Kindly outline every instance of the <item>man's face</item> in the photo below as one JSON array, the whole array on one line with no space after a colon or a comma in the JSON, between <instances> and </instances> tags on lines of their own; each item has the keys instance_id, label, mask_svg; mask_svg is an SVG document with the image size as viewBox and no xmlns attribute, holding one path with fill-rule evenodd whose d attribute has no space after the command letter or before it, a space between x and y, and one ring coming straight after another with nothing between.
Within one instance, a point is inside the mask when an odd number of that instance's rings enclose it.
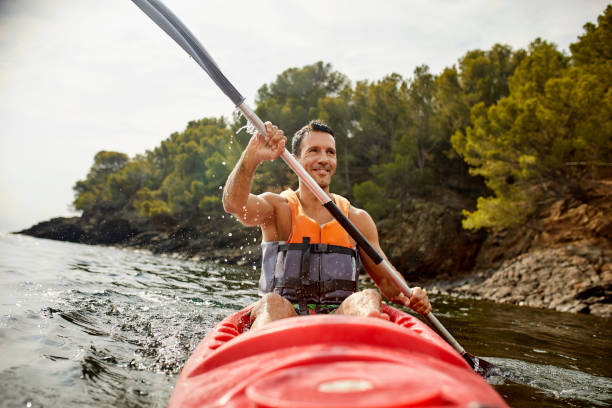
<instances>
[{"instance_id":1,"label":"man's face","mask_svg":"<svg viewBox=\"0 0 612 408\"><path fill-rule=\"evenodd\" d=\"M325 188L329 186L332 178L335 173L337 164L335 142L334 137L327 133L319 131L312 131L304 136L301 143L300 155L297 159L307 172L311 175L321 188Z\"/></svg>"}]
</instances>

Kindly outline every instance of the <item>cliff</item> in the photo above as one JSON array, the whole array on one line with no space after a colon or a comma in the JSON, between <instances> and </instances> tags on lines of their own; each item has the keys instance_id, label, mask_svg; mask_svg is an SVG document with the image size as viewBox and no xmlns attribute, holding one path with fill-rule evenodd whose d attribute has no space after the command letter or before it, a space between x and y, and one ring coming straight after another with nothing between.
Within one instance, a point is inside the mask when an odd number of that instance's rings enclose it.
<instances>
[{"instance_id":1,"label":"cliff","mask_svg":"<svg viewBox=\"0 0 612 408\"><path fill-rule=\"evenodd\" d=\"M612 180L590 181L584 188L585 194L581 200L561 198L544 209L540 215L528 224L493 234L489 234L478 251L472 273L461 279L450 280L436 285L434 290L459 295L479 298L500 302L539 307L545 307L563 311L595 314L612 317Z\"/></svg>"}]
</instances>

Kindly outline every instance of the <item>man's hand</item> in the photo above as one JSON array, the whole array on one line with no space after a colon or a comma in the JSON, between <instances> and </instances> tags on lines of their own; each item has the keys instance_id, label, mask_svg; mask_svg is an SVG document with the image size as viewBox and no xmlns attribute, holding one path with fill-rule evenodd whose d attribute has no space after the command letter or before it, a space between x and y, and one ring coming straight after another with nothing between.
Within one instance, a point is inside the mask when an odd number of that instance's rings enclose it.
<instances>
[{"instance_id":1,"label":"man's hand","mask_svg":"<svg viewBox=\"0 0 612 408\"><path fill-rule=\"evenodd\" d=\"M286 140L283 131L266 121L266 137L256 132L251 138L246 148L229 176L224 188L222 201L225 211L233 215L242 223L247 226L262 225L275 217L275 209L265 197L267 193L260 195L251 194L251 185L254 174L259 164L266 160L273 160L279 157L285 149Z\"/></svg>"},{"instance_id":2,"label":"man's hand","mask_svg":"<svg viewBox=\"0 0 612 408\"><path fill-rule=\"evenodd\" d=\"M402 304L411 308L416 312L423 315L427 315L433 309L429 301L427 293L425 290L419 287L412 287L411 290L411 295L412 296L408 297L402 293L390 300L397 303Z\"/></svg>"},{"instance_id":3,"label":"man's hand","mask_svg":"<svg viewBox=\"0 0 612 408\"><path fill-rule=\"evenodd\" d=\"M275 160L283 153L287 140L283 131L269 122L265 122L266 132L266 136L264 136L258 132L257 132L252 136L246 149L246 153L250 162L256 165L266 160Z\"/></svg>"}]
</instances>

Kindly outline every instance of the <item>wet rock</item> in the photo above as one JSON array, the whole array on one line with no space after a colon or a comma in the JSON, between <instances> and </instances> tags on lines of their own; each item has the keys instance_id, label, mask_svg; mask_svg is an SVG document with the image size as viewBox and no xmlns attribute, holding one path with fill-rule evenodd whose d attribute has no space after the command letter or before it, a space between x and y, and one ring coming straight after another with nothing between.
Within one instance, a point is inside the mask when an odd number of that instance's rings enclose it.
<instances>
[{"instance_id":1,"label":"wet rock","mask_svg":"<svg viewBox=\"0 0 612 408\"><path fill-rule=\"evenodd\" d=\"M391 219L383 220L377 224L379 231L381 245L393 265L400 270L407 280L414 282L421 282L428 279L442 279L469 271L474 268L477 255L486 235L483 231L475 233L464 230L461 225L462 214L460 208L452 208L447 205L430 201L414 200L411 207L404 211L401 219Z\"/></svg>"},{"instance_id":2,"label":"wet rock","mask_svg":"<svg viewBox=\"0 0 612 408\"><path fill-rule=\"evenodd\" d=\"M458 295L475 296L499 302L536 307L543 307L565 312L582 313L591 313L606 316L612 316L612 274L610 270L612 266L612 250L602 249L587 242L570 244L556 248L536 250L507 261L498 269L484 272L488 277L483 280L475 277L467 284L464 280L455 285L448 285L446 290Z\"/></svg>"},{"instance_id":3,"label":"wet rock","mask_svg":"<svg viewBox=\"0 0 612 408\"><path fill-rule=\"evenodd\" d=\"M42 222L28 229L18 232L18 233L42 238L72 242L84 242L86 238L86 232L80 224L80 217L57 217L48 221Z\"/></svg>"},{"instance_id":4,"label":"wet rock","mask_svg":"<svg viewBox=\"0 0 612 408\"><path fill-rule=\"evenodd\" d=\"M137 233L137 231L131 224L129 220L122 218L112 218L114 219L103 220L92 234L90 239L94 240L98 244L115 244L127 241Z\"/></svg>"}]
</instances>

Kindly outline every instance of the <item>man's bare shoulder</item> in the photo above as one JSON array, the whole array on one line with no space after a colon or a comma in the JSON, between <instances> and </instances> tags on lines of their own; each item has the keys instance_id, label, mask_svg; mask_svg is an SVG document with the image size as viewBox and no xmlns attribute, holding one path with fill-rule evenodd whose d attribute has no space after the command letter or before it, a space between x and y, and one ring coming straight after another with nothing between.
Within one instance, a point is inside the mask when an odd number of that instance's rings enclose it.
<instances>
[{"instance_id":1,"label":"man's bare shoulder","mask_svg":"<svg viewBox=\"0 0 612 408\"><path fill-rule=\"evenodd\" d=\"M277 206L288 205L288 203L287 199L279 194L271 192L265 192L263 193L258 195L260 198L266 201L270 204L274 206Z\"/></svg>"},{"instance_id":2,"label":"man's bare shoulder","mask_svg":"<svg viewBox=\"0 0 612 408\"><path fill-rule=\"evenodd\" d=\"M352 205L351 205L349 209L349 219L354 222L359 222L357 221L366 222L373 222L373 220L369 213L366 210L358 208Z\"/></svg>"},{"instance_id":3,"label":"man's bare shoulder","mask_svg":"<svg viewBox=\"0 0 612 408\"><path fill-rule=\"evenodd\" d=\"M376 226L374 220L366 210L355 207L351 205L348 218L366 237L372 237L372 234L377 234Z\"/></svg>"},{"instance_id":4,"label":"man's bare shoulder","mask_svg":"<svg viewBox=\"0 0 612 408\"><path fill-rule=\"evenodd\" d=\"M265 192L257 196L261 199L265 201L268 205L272 207L274 213L273 217L276 218L279 216L284 216L290 214L289 203L287 199L281 195L276 193L270 192Z\"/></svg>"},{"instance_id":5,"label":"man's bare shoulder","mask_svg":"<svg viewBox=\"0 0 612 408\"><path fill-rule=\"evenodd\" d=\"M260 225L262 229L263 237L264 241L282 241L286 240L290 233L291 223L291 213L289 203L286 198L278 194L270 192L266 192L259 195L259 197L267 203L273 210L271 216L262 223Z\"/></svg>"}]
</instances>

